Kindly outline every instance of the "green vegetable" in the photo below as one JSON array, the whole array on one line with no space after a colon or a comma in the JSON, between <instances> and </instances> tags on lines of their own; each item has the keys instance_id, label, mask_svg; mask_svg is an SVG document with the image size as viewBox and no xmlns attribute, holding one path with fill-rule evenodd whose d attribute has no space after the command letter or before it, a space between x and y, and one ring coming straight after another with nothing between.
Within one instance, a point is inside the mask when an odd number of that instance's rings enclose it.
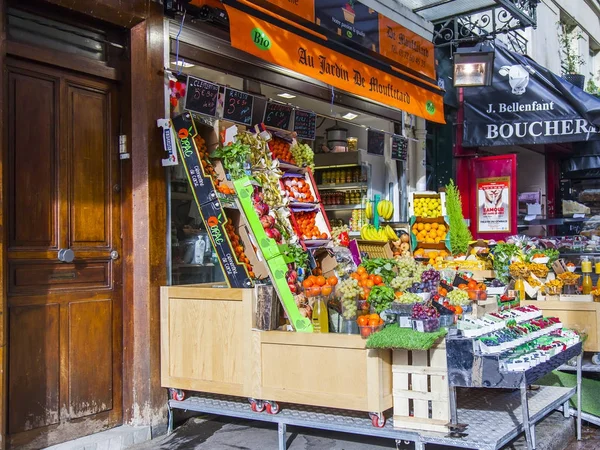
<instances>
[{"instance_id":1,"label":"green vegetable","mask_svg":"<svg viewBox=\"0 0 600 450\"><path fill-rule=\"evenodd\" d=\"M399 328L397 324L393 324L384 328L382 331L371 334L366 343L366 348L373 348L417 350L428 350L443 338L447 333L447 328L441 328L438 332L428 333L418 332L408 328Z\"/></svg>"},{"instance_id":2,"label":"green vegetable","mask_svg":"<svg viewBox=\"0 0 600 450\"><path fill-rule=\"evenodd\" d=\"M382 258L375 258L373 259L364 260L361 265L366 269L369 274L380 275L384 280L387 285L398 275L394 269L396 266L396 261L392 259Z\"/></svg>"},{"instance_id":3,"label":"green vegetable","mask_svg":"<svg viewBox=\"0 0 600 450\"><path fill-rule=\"evenodd\" d=\"M502 282L506 283L510 280L509 271L509 266L513 257L523 258L521 251L517 245L511 244L497 244L493 251L494 262L493 264L496 275Z\"/></svg>"},{"instance_id":4,"label":"green vegetable","mask_svg":"<svg viewBox=\"0 0 600 450\"><path fill-rule=\"evenodd\" d=\"M295 262L297 268L303 268L308 271L308 253L304 251L301 247L297 246L288 245L282 252L287 261ZM283 246L279 248L284 248Z\"/></svg>"},{"instance_id":5,"label":"green vegetable","mask_svg":"<svg viewBox=\"0 0 600 450\"><path fill-rule=\"evenodd\" d=\"M466 254L468 249L469 242L473 240L472 235L464 219L462 211L462 203L460 193L452 178L446 188L446 209L449 222L450 244L450 249L453 255Z\"/></svg>"},{"instance_id":6,"label":"green vegetable","mask_svg":"<svg viewBox=\"0 0 600 450\"><path fill-rule=\"evenodd\" d=\"M239 140L229 145L217 148L211 155L211 158L216 159L221 159L224 167L229 173L232 180L238 179L246 175L245 165L251 153L251 147L246 144L242 144Z\"/></svg>"},{"instance_id":7,"label":"green vegetable","mask_svg":"<svg viewBox=\"0 0 600 450\"><path fill-rule=\"evenodd\" d=\"M393 289L387 286L374 286L371 290L368 298L368 302L373 306L375 310L378 314L389 308L394 300L395 297Z\"/></svg>"}]
</instances>

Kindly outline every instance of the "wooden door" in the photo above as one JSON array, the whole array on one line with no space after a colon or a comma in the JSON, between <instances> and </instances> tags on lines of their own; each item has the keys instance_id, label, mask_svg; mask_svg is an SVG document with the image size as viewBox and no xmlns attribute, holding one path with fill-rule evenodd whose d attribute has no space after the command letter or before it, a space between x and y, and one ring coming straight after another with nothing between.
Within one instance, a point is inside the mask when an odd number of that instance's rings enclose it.
<instances>
[{"instance_id":1,"label":"wooden door","mask_svg":"<svg viewBox=\"0 0 600 450\"><path fill-rule=\"evenodd\" d=\"M40 65L11 60L7 61L8 103L6 122L8 141L8 249L8 411L7 430L11 448L40 448L120 424L122 420L122 293L118 140L116 120L118 112L115 90L111 83ZM73 262L61 262L58 258L61 249L73 250Z\"/></svg>"}]
</instances>

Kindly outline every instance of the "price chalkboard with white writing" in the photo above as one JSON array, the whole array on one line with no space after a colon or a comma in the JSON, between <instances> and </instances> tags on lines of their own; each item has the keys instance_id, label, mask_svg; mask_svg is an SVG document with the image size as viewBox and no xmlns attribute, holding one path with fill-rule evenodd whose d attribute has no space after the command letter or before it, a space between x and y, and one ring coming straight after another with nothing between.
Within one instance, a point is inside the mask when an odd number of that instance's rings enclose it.
<instances>
[{"instance_id":1,"label":"price chalkboard with white writing","mask_svg":"<svg viewBox=\"0 0 600 450\"><path fill-rule=\"evenodd\" d=\"M316 132L316 115L314 112L302 110L296 110L294 114L294 130L297 134L297 137L301 139L315 140Z\"/></svg>"},{"instance_id":2,"label":"price chalkboard with white writing","mask_svg":"<svg viewBox=\"0 0 600 450\"><path fill-rule=\"evenodd\" d=\"M216 84L192 76L188 76L187 81L187 90L185 98L185 109L201 114L215 117L216 115L219 91L220 87Z\"/></svg>"},{"instance_id":3,"label":"price chalkboard with white writing","mask_svg":"<svg viewBox=\"0 0 600 450\"><path fill-rule=\"evenodd\" d=\"M368 130L368 134L367 153L382 156L384 155L385 143L385 133L379 131L373 130Z\"/></svg>"},{"instance_id":4,"label":"price chalkboard with white writing","mask_svg":"<svg viewBox=\"0 0 600 450\"><path fill-rule=\"evenodd\" d=\"M252 124L253 107L254 97L250 94L240 91L228 88L225 89L225 97L223 109L223 119L249 126Z\"/></svg>"},{"instance_id":5,"label":"price chalkboard with white writing","mask_svg":"<svg viewBox=\"0 0 600 450\"><path fill-rule=\"evenodd\" d=\"M266 106L264 120L264 125L270 127L278 128L279 129L288 130L293 110L293 107L279 103L272 102L268 102Z\"/></svg>"},{"instance_id":6,"label":"price chalkboard with white writing","mask_svg":"<svg viewBox=\"0 0 600 450\"><path fill-rule=\"evenodd\" d=\"M398 135L393 135L391 144L391 158L395 160L406 161L407 159L408 139L402 136Z\"/></svg>"}]
</instances>

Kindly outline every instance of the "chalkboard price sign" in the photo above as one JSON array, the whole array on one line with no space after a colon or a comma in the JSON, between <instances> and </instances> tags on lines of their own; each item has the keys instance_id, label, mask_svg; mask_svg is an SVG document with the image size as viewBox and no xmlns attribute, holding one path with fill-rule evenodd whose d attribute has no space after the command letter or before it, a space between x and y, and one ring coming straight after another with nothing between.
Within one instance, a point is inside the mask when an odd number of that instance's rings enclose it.
<instances>
[{"instance_id":1,"label":"chalkboard price sign","mask_svg":"<svg viewBox=\"0 0 600 450\"><path fill-rule=\"evenodd\" d=\"M294 114L294 130L297 134L298 138L310 140L315 140L316 132L316 115L314 112L302 110L296 110Z\"/></svg>"},{"instance_id":2,"label":"chalkboard price sign","mask_svg":"<svg viewBox=\"0 0 600 450\"><path fill-rule=\"evenodd\" d=\"M214 117L216 116L218 95L219 95L219 85L192 76L188 76L187 81L187 89L185 101L185 109L202 114Z\"/></svg>"},{"instance_id":3,"label":"chalkboard price sign","mask_svg":"<svg viewBox=\"0 0 600 450\"><path fill-rule=\"evenodd\" d=\"M391 158L395 160L406 161L407 157L408 143L408 139L402 136L398 135L393 135L392 138L391 154Z\"/></svg>"},{"instance_id":4,"label":"chalkboard price sign","mask_svg":"<svg viewBox=\"0 0 600 450\"><path fill-rule=\"evenodd\" d=\"M368 130L368 134L367 153L382 156L384 155L385 143L385 133L373 130Z\"/></svg>"},{"instance_id":5,"label":"chalkboard price sign","mask_svg":"<svg viewBox=\"0 0 600 450\"><path fill-rule=\"evenodd\" d=\"M250 94L232 89L226 88L225 91L225 97L223 109L223 119L249 126L252 124L254 97Z\"/></svg>"},{"instance_id":6,"label":"chalkboard price sign","mask_svg":"<svg viewBox=\"0 0 600 450\"><path fill-rule=\"evenodd\" d=\"M268 102L265 110L264 125L268 127L272 127L285 130L289 128L291 117L293 111L293 107L286 105L280 103Z\"/></svg>"}]
</instances>

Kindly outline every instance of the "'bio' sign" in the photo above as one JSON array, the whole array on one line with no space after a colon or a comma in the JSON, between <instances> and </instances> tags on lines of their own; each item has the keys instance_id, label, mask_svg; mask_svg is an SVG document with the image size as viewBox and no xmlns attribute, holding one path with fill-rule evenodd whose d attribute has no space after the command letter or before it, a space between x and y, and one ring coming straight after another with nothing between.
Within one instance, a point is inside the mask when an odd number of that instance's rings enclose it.
<instances>
[{"instance_id":1,"label":"'bio' sign","mask_svg":"<svg viewBox=\"0 0 600 450\"><path fill-rule=\"evenodd\" d=\"M255 46L261 50L268 51L271 47L271 42L266 33L259 28L254 28L251 32L251 36Z\"/></svg>"}]
</instances>

